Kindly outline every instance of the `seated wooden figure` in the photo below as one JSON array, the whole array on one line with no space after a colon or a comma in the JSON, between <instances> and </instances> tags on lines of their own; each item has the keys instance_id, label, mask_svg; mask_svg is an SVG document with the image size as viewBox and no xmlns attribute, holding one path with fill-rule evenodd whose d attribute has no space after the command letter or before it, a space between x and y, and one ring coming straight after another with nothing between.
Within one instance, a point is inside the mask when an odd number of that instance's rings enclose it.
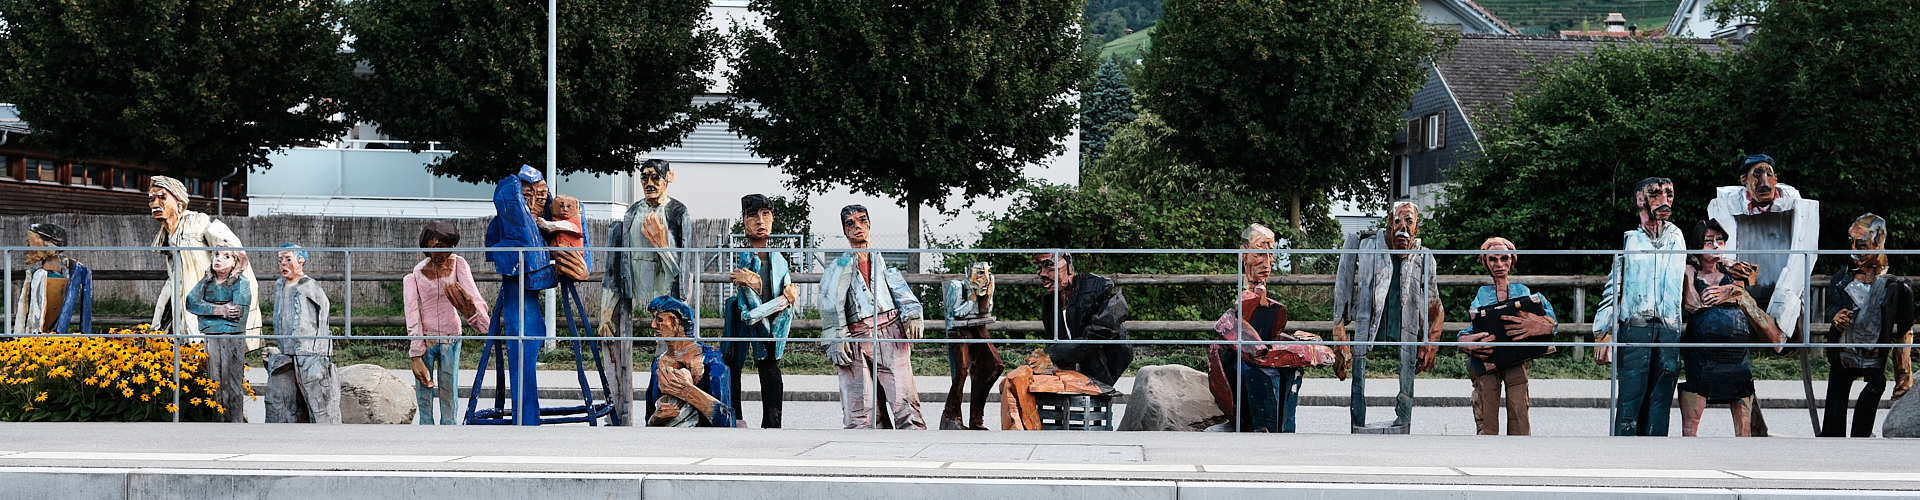
<instances>
[{"instance_id":1,"label":"seated wooden figure","mask_svg":"<svg viewBox=\"0 0 1920 500\"><path fill-rule=\"evenodd\" d=\"M1028 357L1027 364L1008 372L1001 384L1002 402L1002 427L1006 430L1039 430L1040 420L1033 395L1037 393L1071 393L1112 396L1120 393L1111 387L1133 360L1133 351L1128 343L1054 343ZM1066 340L1128 340L1124 322L1130 313L1124 295L1108 278L1091 273L1075 274L1071 258L1065 253L1042 253L1033 255L1037 275L1043 289L1041 317L1060 320L1041 322L1047 338Z\"/></svg>"},{"instance_id":2,"label":"seated wooden figure","mask_svg":"<svg viewBox=\"0 0 1920 500\"><path fill-rule=\"evenodd\" d=\"M653 316L652 326L661 336L685 339L666 341L654 361L651 382L647 388L648 426L665 427L736 427L735 411L725 403L730 399L730 374L718 349L689 338L695 337L690 306L670 296L659 296L648 304L648 310Z\"/></svg>"},{"instance_id":3,"label":"seated wooden figure","mask_svg":"<svg viewBox=\"0 0 1920 500\"><path fill-rule=\"evenodd\" d=\"M1250 432L1293 432L1303 367L1332 365L1335 359L1332 348L1322 345L1290 344L1216 344L1209 347L1209 388L1217 404L1230 420L1211 430ZM1286 334L1288 318L1285 306L1268 296L1266 284L1273 265L1274 232L1262 225L1252 224L1242 234L1241 249L1255 251L1241 254L1244 282L1237 307L1231 307L1215 322L1215 331L1226 341L1316 341L1320 338L1303 331Z\"/></svg>"}]
</instances>

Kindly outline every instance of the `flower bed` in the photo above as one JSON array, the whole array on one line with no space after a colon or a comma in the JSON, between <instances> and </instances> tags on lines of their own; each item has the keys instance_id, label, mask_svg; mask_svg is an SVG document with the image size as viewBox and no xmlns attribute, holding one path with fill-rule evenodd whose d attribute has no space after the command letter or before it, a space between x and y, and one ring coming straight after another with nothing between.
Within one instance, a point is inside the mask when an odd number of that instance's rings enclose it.
<instances>
[{"instance_id":1,"label":"flower bed","mask_svg":"<svg viewBox=\"0 0 1920 500\"><path fill-rule=\"evenodd\" d=\"M175 339L161 332L150 331L146 324L130 329L113 329L106 332L136 337L99 338L62 335L37 335L0 341L0 421L169 421L176 409L173 402ZM184 344L179 349L180 420L185 421L214 421L222 409L211 397L220 388L218 382L204 377L207 356L201 344ZM239 388L252 395L251 387Z\"/></svg>"}]
</instances>

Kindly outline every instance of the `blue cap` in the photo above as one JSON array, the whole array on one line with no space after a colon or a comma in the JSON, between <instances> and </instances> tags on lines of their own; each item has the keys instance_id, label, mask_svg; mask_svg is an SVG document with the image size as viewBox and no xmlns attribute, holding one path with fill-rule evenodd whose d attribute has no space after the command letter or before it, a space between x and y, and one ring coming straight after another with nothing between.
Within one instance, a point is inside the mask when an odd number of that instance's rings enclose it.
<instances>
[{"instance_id":1,"label":"blue cap","mask_svg":"<svg viewBox=\"0 0 1920 500\"><path fill-rule=\"evenodd\" d=\"M530 184L544 182L545 180L544 176L540 170L534 168L529 165L523 165L519 170L517 175L523 183Z\"/></svg>"},{"instance_id":2,"label":"blue cap","mask_svg":"<svg viewBox=\"0 0 1920 500\"><path fill-rule=\"evenodd\" d=\"M308 260L308 255L306 251L301 249L302 247L289 241L288 243L284 243L279 247L294 250L287 250L295 253L303 260Z\"/></svg>"},{"instance_id":3,"label":"blue cap","mask_svg":"<svg viewBox=\"0 0 1920 500\"><path fill-rule=\"evenodd\" d=\"M653 299L648 303L647 308L650 314L665 312L675 314L684 325L688 337L694 336L693 331L692 311L688 305L678 299L668 295L662 295Z\"/></svg>"},{"instance_id":4,"label":"blue cap","mask_svg":"<svg viewBox=\"0 0 1920 500\"><path fill-rule=\"evenodd\" d=\"M1764 154L1756 154L1745 157L1738 169L1738 174L1744 176L1753 166L1761 163L1765 163L1777 167L1777 164L1773 158Z\"/></svg>"}]
</instances>

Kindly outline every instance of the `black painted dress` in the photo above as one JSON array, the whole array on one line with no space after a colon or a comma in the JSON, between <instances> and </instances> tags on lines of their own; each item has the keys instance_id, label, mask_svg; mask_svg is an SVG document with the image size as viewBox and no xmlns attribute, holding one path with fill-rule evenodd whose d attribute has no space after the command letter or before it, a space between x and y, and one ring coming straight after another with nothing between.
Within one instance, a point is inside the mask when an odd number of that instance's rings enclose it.
<instances>
[{"instance_id":1,"label":"black painted dress","mask_svg":"<svg viewBox=\"0 0 1920 500\"><path fill-rule=\"evenodd\" d=\"M1682 348L1686 380L1679 385L1682 391L1701 395L1714 404L1729 403L1753 395L1754 391L1749 350L1743 347ZM1723 304L1695 312L1688 319L1681 341L1687 343L1747 343L1751 338L1749 317L1734 304ZM1724 267L1720 269L1721 280L1711 284L1695 277L1691 284L1697 294L1704 294L1708 287L1732 284L1733 280Z\"/></svg>"}]
</instances>

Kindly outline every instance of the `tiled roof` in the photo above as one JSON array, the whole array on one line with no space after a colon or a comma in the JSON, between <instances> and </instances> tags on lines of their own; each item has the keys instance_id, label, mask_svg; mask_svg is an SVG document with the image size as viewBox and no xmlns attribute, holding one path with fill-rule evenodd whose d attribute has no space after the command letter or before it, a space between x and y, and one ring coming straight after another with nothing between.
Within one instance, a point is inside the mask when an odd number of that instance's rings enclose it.
<instances>
[{"instance_id":1,"label":"tiled roof","mask_svg":"<svg viewBox=\"0 0 1920 500\"><path fill-rule=\"evenodd\" d=\"M1475 114L1492 105L1503 117L1509 108L1508 97L1525 83L1522 75L1539 64L1590 52L1603 43L1648 43L1643 40L1621 38L1541 36L1535 35L1491 35L1463 34L1453 52L1436 60L1442 78L1468 114ZM1717 52L1721 47L1711 39L1692 43L1702 51Z\"/></svg>"}]
</instances>

